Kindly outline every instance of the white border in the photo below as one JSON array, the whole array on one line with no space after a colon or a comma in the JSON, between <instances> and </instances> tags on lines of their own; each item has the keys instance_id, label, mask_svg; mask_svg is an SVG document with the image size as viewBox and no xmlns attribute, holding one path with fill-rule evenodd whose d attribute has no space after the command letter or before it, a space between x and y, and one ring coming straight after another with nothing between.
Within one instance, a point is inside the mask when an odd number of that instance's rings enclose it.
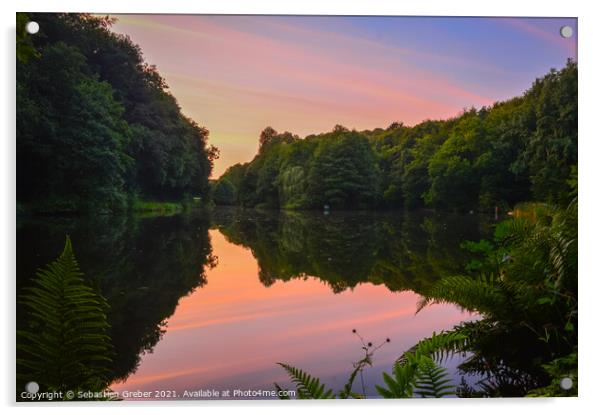
<instances>
[{"instance_id":1,"label":"white border","mask_svg":"<svg viewBox=\"0 0 602 415\"><path fill-rule=\"evenodd\" d=\"M562 414L588 412L600 404L601 348L599 300L602 276L598 240L602 234L599 217L601 165L600 98L601 48L599 42L602 38L600 14L596 12L595 1L560 1L530 2L523 0L474 1L466 0L437 0L408 2L379 0L357 1L296 0L292 1L260 0L241 0L204 2L175 0L163 1L141 1L105 0L95 2L80 0L64 0L44 1L22 0L16 5L11 0L2 2L2 40L1 89L3 96L0 101L3 129L0 169L2 190L0 263L4 267L2 313L4 320L2 327L5 332L0 343L3 373L0 377L1 404L11 413L31 413L38 410L48 414L81 413L105 413L109 407L117 413L139 412L163 415L168 408L177 408L177 412L198 414L207 411L246 412L262 414L268 412L305 413L309 411L344 411L351 414L381 411L459 414L465 415L467 409L494 414L529 411ZM579 257L580 277L580 343L579 398L567 399L445 400L439 403L434 400L386 402L376 401L338 403L296 402L292 405L280 402L202 402L107 404L101 403L91 404L19 406L12 404L14 395L14 364L15 194L15 53L14 28L16 11L123 13L305 14L332 14L490 16L546 16L579 17L579 99L580 249Z\"/></svg>"}]
</instances>

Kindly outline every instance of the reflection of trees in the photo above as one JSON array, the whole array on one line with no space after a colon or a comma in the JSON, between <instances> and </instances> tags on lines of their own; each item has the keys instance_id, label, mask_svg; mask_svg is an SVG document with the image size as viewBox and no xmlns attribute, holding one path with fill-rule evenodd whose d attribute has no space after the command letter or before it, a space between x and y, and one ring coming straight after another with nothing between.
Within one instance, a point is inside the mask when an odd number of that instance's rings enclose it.
<instances>
[{"instance_id":1,"label":"reflection of trees","mask_svg":"<svg viewBox=\"0 0 602 415\"><path fill-rule=\"evenodd\" d=\"M464 382L457 391L461 397L523 397L530 391L549 383L549 377L542 368L541 363L552 358L550 352L540 340L530 330L523 326L508 326L499 322L495 323L485 319L473 322L464 323L466 333L470 333L470 356L458 366L458 373L469 379L478 379L477 383Z\"/></svg>"},{"instance_id":2,"label":"reflection of trees","mask_svg":"<svg viewBox=\"0 0 602 415\"><path fill-rule=\"evenodd\" d=\"M231 209L213 212L213 222L230 241L250 248L259 265L262 284L269 285L278 280L287 281L294 278L316 277L328 284L335 293L354 287L359 283L383 284L392 291L409 290L424 294L440 277L467 274L465 267L475 255L460 248L462 241L471 240L490 239L491 225L481 216L437 213L433 212L387 213L336 212L329 215L313 212L262 212ZM458 367L458 372L465 380L458 389L459 396L524 396L528 391L546 384L550 380L541 366L542 362L552 359L542 342L526 327L516 324L506 325L482 319L464 323L464 330L471 333L464 360Z\"/></svg>"},{"instance_id":3,"label":"reflection of trees","mask_svg":"<svg viewBox=\"0 0 602 415\"><path fill-rule=\"evenodd\" d=\"M213 222L230 241L250 248L258 262L260 279L267 287L277 280L287 281L294 278L316 277L329 284L334 292L340 292L364 282L384 284L391 290L411 289L417 291L423 286L442 276L462 271L466 260L466 253L461 250L460 243L467 239L479 239L484 233L477 216L447 215L421 212L403 213L336 212L329 215L313 212L264 212L223 209L213 213Z\"/></svg>"},{"instance_id":4,"label":"reflection of trees","mask_svg":"<svg viewBox=\"0 0 602 415\"><path fill-rule=\"evenodd\" d=\"M17 234L17 251L18 289L23 286L39 267L46 263L57 254L66 234L70 234L82 269L95 285L99 286L110 305L109 317L112 338L116 352L112 377L117 380L126 378L138 365L141 353L150 351L159 340L163 332L163 321L173 314L180 298L206 283L204 272L206 266L211 266L215 260L211 253L208 231L208 221L201 215L137 219L124 216L119 217L103 216L91 218L49 218L21 221Z\"/></svg>"}]
</instances>

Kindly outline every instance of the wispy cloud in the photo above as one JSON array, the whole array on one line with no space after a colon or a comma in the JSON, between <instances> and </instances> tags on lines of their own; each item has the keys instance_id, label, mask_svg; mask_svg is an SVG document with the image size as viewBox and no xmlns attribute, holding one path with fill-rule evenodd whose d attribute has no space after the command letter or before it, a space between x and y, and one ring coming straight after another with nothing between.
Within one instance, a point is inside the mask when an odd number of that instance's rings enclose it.
<instances>
[{"instance_id":1,"label":"wispy cloud","mask_svg":"<svg viewBox=\"0 0 602 415\"><path fill-rule=\"evenodd\" d=\"M575 44L573 39L567 39L560 36L560 30L561 26L560 22L555 30L550 30L547 28L542 28L530 19L526 18L505 18L497 20L507 25L519 30L531 36L542 40L551 45L559 46L568 50L574 48Z\"/></svg>"},{"instance_id":2,"label":"wispy cloud","mask_svg":"<svg viewBox=\"0 0 602 415\"><path fill-rule=\"evenodd\" d=\"M310 20L258 16L122 15L113 30L130 35L134 42L141 44L146 60L158 66L185 112L211 131L210 140L221 149L221 159L217 161L215 174L220 175L229 165L250 159L256 150L258 133L268 124L279 130L289 130L302 136L323 131L338 123L361 129L383 127L397 119L413 125L427 118L443 118L455 115L464 107L488 105L497 100L510 97L495 89L496 80L513 78L494 61L465 54L445 53L445 37L432 40L440 43L438 51L417 48L409 38L398 44L377 41L345 25L337 25L338 20L328 25L304 24ZM506 22L531 36L539 37L555 44L562 41L538 27L520 19L511 19ZM482 75L472 78L467 74L478 73ZM462 74L461 79L453 74Z\"/></svg>"}]
</instances>

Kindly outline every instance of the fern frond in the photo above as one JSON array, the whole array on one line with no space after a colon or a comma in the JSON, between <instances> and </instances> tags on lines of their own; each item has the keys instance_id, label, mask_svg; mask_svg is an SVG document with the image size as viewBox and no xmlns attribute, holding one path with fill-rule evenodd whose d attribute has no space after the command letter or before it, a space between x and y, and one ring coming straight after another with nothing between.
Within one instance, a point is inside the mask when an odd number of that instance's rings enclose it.
<instances>
[{"instance_id":1,"label":"fern frond","mask_svg":"<svg viewBox=\"0 0 602 415\"><path fill-rule=\"evenodd\" d=\"M416 374L417 366L413 364L405 364L402 366L399 362L395 362L392 372L392 376L385 372L383 374L383 378L386 388L377 384L375 387L380 396L387 399L402 398L409 398L413 396L413 392L416 380Z\"/></svg>"},{"instance_id":2,"label":"fern frond","mask_svg":"<svg viewBox=\"0 0 602 415\"><path fill-rule=\"evenodd\" d=\"M561 233L556 233L550 242L549 261L553 269L552 276L555 288L558 288L565 278L567 257L569 256L569 250L576 240L570 239Z\"/></svg>"},{"instance_id":3,"label":"fern frond","mask_svg":"<svg viewBox=\"0 0 602 415\"><path fill-rule=\"evenodd\" d=\"M522 242L531 236L534 226L534 221L523 217L516 217L503 221L496 225L495 232L495 239L506 245L511 245L516 242Z\"/></svg>"},{"instance_id":4,"label":"fern frond","mask_svg":"<svg viewBox=\"0 0 602 415\"><path fill-rule=\"evenodd\" d=\"M386 387L376 385L377 392L384 398L408 398L415 395L433 397L441 397L453 393L453 386L447 376L446 371L435 363L444 361L452 354L464 349L467 339L465 334L455 331L447 331L439 333L435 333L430 337L423 339L397 359L393 367L392 376L387 373L383 373L383 379Z\"/></svg>"},{"instance_id":5,"label":"fern frond","mask_svg":"<svg viewBox=\"0 0 602 415\"><path fill-rule=\"evenodd\" d=\"M336 397L331 389L325 390L326 386L317 378L310 375L302 370L287 364L278 362L277 364L284 368L297 388L297 399L333 399Z\"/></svg>"},{"instance_id":6,"label":"fern frond","mask_svg":"<svg viewBox=\"0 0 602 415\"><path fill-rule=\"evenodd\" d=\"M435 362L442 363L453 354L463 350L467 340L467 336L460 332L452 330L453 331L443 331L439 333L433 333L431 337L428 337L420 341L396 360L399 364L404 365L408 363L410 359L420 356L426 356L432 358Z\"/></svg>"},{"instance_id":7,"label":"fern frond","mask_svg":"<svg viewBox=\"0 0 602 415\"><path fill-rule=\"evenodd\" d=\"M499 281L496 277L483 275L478 278L474 278L467 276L455 276L443 278L433 284L419 304L419 311L428 304L439 303L449 303L456 304L469 311L478 311L482 313L497 309L505 303L506 297L503 290L499 286Z\"/></svg>"},{"instance_id":8,"label":"fern frond","mask_svg":"<svg viewBox=\"0 0 602 415\"><path fill-rule=\"evenodd\" d=\"M427 358L423 356L417 372L416 381L415 394L416 394L422 397L433 398L441 398L445 396L454 394L455 388L448 376L445 369L435 364L432 359Z\"/></svg>"},{"instance_id":9,"label":"fern frond","mask_svg":"<svg viewBox=\"0 0 602 415\"><path fill-rule=\"evenodd\" d=\"M105 299L85 283L72 249L70 238L67 235L63 251L59 257L45 268L38 271L30 287L25 288L20 300L27 310L26 326L17 332L18 375L20 379L35 379L44 389L57 391L76 390L88 390L95 391L98 386L102 389L107 388L109 367L112 354L111 338L107 335L109 327L106 316L108 305Z\"/></svg>"}]
</instances>

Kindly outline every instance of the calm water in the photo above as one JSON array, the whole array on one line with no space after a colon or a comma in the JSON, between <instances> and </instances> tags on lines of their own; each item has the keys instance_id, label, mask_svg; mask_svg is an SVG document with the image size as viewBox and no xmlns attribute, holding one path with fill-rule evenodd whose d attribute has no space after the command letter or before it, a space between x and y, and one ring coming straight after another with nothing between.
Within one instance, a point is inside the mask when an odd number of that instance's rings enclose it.
<instances>
[{"instance_id":1,"label":"calm water","mask_svg":"<svg viewBox=\"0 0 602 415\"><path fill-rule=\"evenodd\" d=\"M245 211L222 209L212 212L153 218L131 217L59 218L19 219L17 234L18 289L25 285L36 269L58 256L66 234L71 235L76 255L87 278L100 287L111 306L112 337L117 354L113 369L114 391L174 391L178 394L199 389L232 390L260 389L273 390L274 381L289 387L286 374L275 362L286 362L312 373L337 391L344 385L354 362L362 357L361 342L351 333L354 328L367 340L376 344L391 338L374 356L374 365L363 373L367 395L374 396L374 383L382 383L381 373L388 370L399 355L424 337L474 317L448 305L432 306L415 315L419 292L441 276L461 272L469 255L460 248L460 242L488 237L490 230L488 219L474 215L419 213L294 213ZM359 379L354 390L362 392Z\"/></svg>"}]
</instances>

